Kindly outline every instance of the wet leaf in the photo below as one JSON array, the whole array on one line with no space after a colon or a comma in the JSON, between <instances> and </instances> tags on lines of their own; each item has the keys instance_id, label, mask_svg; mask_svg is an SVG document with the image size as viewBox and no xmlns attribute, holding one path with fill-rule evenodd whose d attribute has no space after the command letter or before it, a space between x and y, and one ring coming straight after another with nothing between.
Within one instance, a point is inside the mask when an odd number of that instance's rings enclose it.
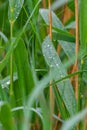
<instances>
[{"instance_id":1,"label":"wet leaf","mask_svg":"<svg viewBox=\"0 0 87 130\"><path fill-rule=\"evenodd\" d=\"M9 0L9 13L8 11L9 20L10 22L14 22L18 17L19 15L24 2L24 0Z\"/></svg>"},{"instance_id":2,"label":"wet leaf","mask_svg":"<svg viewBox=\"0 0 87 130\"><path fill-rule=\"evenodd\" d=\"M67 76L67 73L60 59L55 50L49 37L50 36L46 37L42 45L43 54L47 63L49 66L51 70L51 74L54 78L54 82L55 81L63 77L63 76ZM71 116L75 114L76 112L76 102L74 92L71 84L69 79L66 80L57 84L57 87L62 98L68 111Z\"/></svg>"}]
</instances>

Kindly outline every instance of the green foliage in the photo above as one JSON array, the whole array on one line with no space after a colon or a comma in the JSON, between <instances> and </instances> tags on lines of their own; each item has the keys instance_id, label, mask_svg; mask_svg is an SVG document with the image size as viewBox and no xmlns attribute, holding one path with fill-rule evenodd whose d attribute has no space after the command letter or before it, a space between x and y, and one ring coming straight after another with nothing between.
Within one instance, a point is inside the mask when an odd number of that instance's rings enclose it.
<instances>
[{"instance_id":1,"label":"green foliage","mask_svg":"<svg viewBox=\"0 0 87 130\"><path fill-rule=\"evenodd\" d=\"M66 70L65 69L61 62L61 61L54 48L51 42L49 37L46 37L42 46L43 51L43 55L45 55L45 59L50 68L51 72L51 75L53 75L53 80L55 81L63 77L63 76L67 76ZM69 80L65 80L67 81L64 81L60 83L57 84L57 87L61 96L66 107L68 111L71 116L75 114L73 113L76 113L76 103L74 93L72 87L72 85L71 85Z\"/></svg>"},{"instance_id":2,"label":"green foliage","mask_svg":"<svg viewBox=\"0 0 87 130\"><path fill-rule=\"evenodd\" d=\"M14 51L14 55L16 67L17 67L18 79L20 88L22 91L22 93L23 97L25 92L28 94L30 93L34 86L34 82L30 67L29 63L28 62L28 56L25 45L24 44L23 40L20 40L17 46Z\"/></svg>"},{"instance_id":3,"label":"green foliage","mask_svg":"<svg viewBox=\"0 0 87 130\"><path fill-rule=\"evenodd\" d=\"M59 1L52 0L52 40L50 39L49 34L49 27L50 25L48 4L48 0L1 0L0 3L0 129L3 130L53 130L56 126L58 120L59 124L56 129L60 130L75 130L79 123L80 130L87 129L84 124L87 113L87 109L85 109L87 102L87 98L86 94L87 88L87 38L87 21L86 23L87 15L87 0L79 0L79 47L80 45L78 61L79 66L77 71L79 72L71 73L73 64L75 63L76 56L75 51L75 43L76 39L75 32L76 27L75 14L75 5L73 0L63 0ZM74 82L72 83L69 79L75 76L75 75L79 75L79 89L78 102L75 97L75 93ZM66 5L72 13L71 17L63 23L63 18L68 15L66 13L65 15ZM52 87L53 97L53 107L51 104L50 91L50 86ZM12 82L13 95L11 96L10 92L11 86L10 88ZM10 65L12 62L12 73L10 73ZM11 55L13 57L11 62L10 58ZM11 82L11 78L14 80Z\"/></svg>"},{"instance_id":4,"label":"green foliage","mask_svg":"<svg viewBox=\"0 0 87 130\"><path fill-rule=\"evenodd\" d=\"M9 0L9 12L8 17L9 15L9 21L11 22L15 22L15 21L18 17L21 10L22 6L24 2L24 0Z\"/></svg>"},{"instance_id":5,"label":"green foliage","mask_svg":"<svg viewBox=\"0 0 87 130\"><path fill-rule=\"evenodd\" d=\"M5 103L6 104L2 104L0 107L1 107L0 110L0 120L3 126L4 130L15 130L15 128L13 124L12 113L11 114L11 109L9 105Z\"/></svg>"},{"instance_id":6,"label":"green foliage","mask_svg":"<svg viewBox=\"0 0 87 130\"><path fill-rule=\"evenodd\" d=\"M56 40L60 40L69 41L67 40L71 41L75 41L74 35L73 37L68 31L67 33L67 31L62 23L56 15L52 12L52 20L53 34L53 39ZM49 16L48 18L49 14L49 10L45 9L40 9L40 13L46 24L49 25Z\"/></svg>"},{"instance_id":7,"label":"green foliage","mask_svg":"<svg viewBox=\"0 0 87 130\"><path fill-rule=\"evenodd\" d=\"M80 35L81 49L82 55L83 57L86 53L87 47L87 21L86 23L87 15L86 11L87 9L87 1L85 0L81 1L80 2Z\"/></svg>"}]
</instances>

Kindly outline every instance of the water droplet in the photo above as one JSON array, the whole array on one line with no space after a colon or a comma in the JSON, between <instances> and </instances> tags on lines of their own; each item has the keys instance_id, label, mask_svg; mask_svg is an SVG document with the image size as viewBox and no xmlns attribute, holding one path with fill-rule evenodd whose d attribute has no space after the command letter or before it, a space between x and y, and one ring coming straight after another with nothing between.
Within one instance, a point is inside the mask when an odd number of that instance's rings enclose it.
<instances>
[{"instance_id":1,"label":"water droplet","mask_svg":"<svg viewBox=\"0 0 87 130\"><path fill-rule=\"evenodd\" d=\"M9 85L10 83L10 81L7 81L6 84Z\"/></svg>"},{"instance_id":2,"label":"water droplet","mask_svg":"<svg viewBox=\"0 0 87 130\"><path fill-rule=\"evenodd\" d=\"M49 45L48 43L47 47L51 46Z\"/></svg>"},{"instance_id":3,"label":"water droplet","mask_svg":"<svg viewBox=\"0 0 87 130\"><path fill-rule=\"evenodd\" d=\"M58 66L58 64L55 65Z\"/></svg>"},{"instance_id":4,"label":"water droplet","mask_svg":"<svg viewBox=\"0 0 87 130\"><path fill-rule=\"evenodd\" d=\"M4 105L3 104L2 100L1 102L0 100L0 106Z\"/></svg>"},{"instance_id":5,"label":"water droplet","mask_svg":"<svg viewBox=\"0 0 87 130\"><path fill-rule=\"evenodd\" d=\"M51 69L53 66L54 65L50 65Z\"/></svg>"},{"instance_id":6,"label":"water droplet","mask_svg":"<svg viewBox=\"0 0 87 130\"><path fill-rule=\"evenodd\" d=\"M61 73L60 77L63 78L63 75Z\"/></svg>"}]
</instances>

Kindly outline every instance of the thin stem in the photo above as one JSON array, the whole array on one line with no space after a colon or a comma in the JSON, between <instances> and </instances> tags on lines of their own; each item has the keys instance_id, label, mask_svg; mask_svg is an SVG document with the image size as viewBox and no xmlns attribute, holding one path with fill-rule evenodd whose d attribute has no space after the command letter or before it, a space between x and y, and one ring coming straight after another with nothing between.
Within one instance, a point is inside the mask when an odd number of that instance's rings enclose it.
<instances>
[{"instance_id":1,"label":"thin stem","mask_svg":"<svg viewBox=\"0 0 87 130\"><path fill-rule=\"evenodd\" d=\"M76 25L76 61L75 66L77 72L78 70L78 58L79 44L79 25L78 12L78 0L75 0L75 11ZM76 89L75 94L77 101L78 99L78 75L76 76L75 87Z\"/></svg>"},{"instance_id":2,"label":"thin stem","mask_svg":"<svg viewBox=\"0 0 87 130\"><path fill-rule=\"evenodd\" d=\"M46 0L42 0L43 8L46 8Z\"/></svg>"},{"instance_id":3,"label":"thin stem","mask_svg":"<svg viewBox=\"0 0 87 130\"><path fill-rule=\"evenodd\" d=\"M76 54L76 61L73 67L72 72L72 73L78 71L78 58L79 44L79 21L78 14L79 16L78 11L78 0L75 0L75 12L76 26L76 46L75 50ZM74 77L75 79L75 95L77 102L78 100L78 94L79 96L78 87L78 75ZM72 78L71 80L73 80Z\"/></svg>"},{"instance_id":4,"label":"thin stem","mask_svg":"<svg viewBox=\"0 0 87 130\"><path fill-rule=\"evenodd\" d=\"M11 54L10 59L10 95L13 95L13 54ZM13 31L13 24L15 23L11 22L10 23L10 34L11 42L12 44Z\"/></svg>"},{"instance_id":5,"label":"thin stem","mask_svg":"<svg viewBox=\"0 0 87 130\"><path fill-rule=\"evenodd\" d=\"M59 121L57 120L55 125L54 130L58 130L58 125ZM60 116L60 112L58 115L58 118L60 118L61 114Z\"/></svg>"},{"instance_id":6,"label":"thin stem","mask_svg":"<svg viewBox=\"0 0 87 130\"><path fill-rule=\"evenodd\" d=\"M51 40L52 40L52 17L51 4L51 0L49 0L49 19L50 27L49 32Z\"/></svg>"},{"instance_id":7,"label":"thin stem","mask_svg":"<svg viewBox=\"0 0 87 130\"><path fill-rule=\"evenodd\" d=\"M75 12L76 26L76 50L75 48L76 53L76 57L75 68L74 66L76 72L77 70L78 72L78 58L79 44L79 19L78 15L79 17L78 8L78 0L75 0ZM78 75L76 75L75 78L75 92L76 100L79 101L79 96L78 83ZM80 130L80 123L77 127L77 130Z\"/></svg>"},{"instance_id":8,"label":"thin stem","mask_svg":"<svg viewBox=\"0 0 87 130\"><path fill-rule=\"evenodd\" d=\"M50 83L50 110L51 114L50 115L51 123L50 130L52 130L52 116L54 104L54 101L52 89L52 84L51 86L52 82L51 80ZM50 26L49 31L50 38L52 41L52 17L51 4L51 0L49 0L49 22ZM50 72L51 74L51 71Z\"/></svg>"}]
</instances>

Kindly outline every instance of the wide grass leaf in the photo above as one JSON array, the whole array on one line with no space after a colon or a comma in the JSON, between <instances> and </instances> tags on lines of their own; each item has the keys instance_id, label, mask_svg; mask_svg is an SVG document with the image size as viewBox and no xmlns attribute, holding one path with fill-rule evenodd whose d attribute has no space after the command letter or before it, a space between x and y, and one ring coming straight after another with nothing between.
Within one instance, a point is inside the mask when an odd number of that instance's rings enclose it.
<instances>
[{"instance_id":1,"label":"wide grass leaf","mask_svg":"<svg viewBox=\"0 0 87 130\"><path fill-rule=\"evenodd\" d=\"M74 42L75 41L75 37L70 34L65 28L61 21L60 20L55 14L56 13L52 12L52 20L53 34L53 39L56 40L60 40L69 41L73 41ZM43 20L45 21L46 25L49 25L49 10L47 9L41 9L39 10L41 17L42 15Z\"/></svg>"},{"instance_id":2,"label":"wide grass leaf","mask_svg":"<svg viewBox=\"0 0 87 130\"><path fill-rule=\"evenodd\" d=\"M8 11L9 20L10 22L14 22L18 17L19 15L24 2L24 0L9 0L9 13Z\"/></svg>"},{"instance_id":3,"label":"wide grass leaf","mask_svg":"<svg viewBox=\"0 0 87 130\"><path fill-rule=\"evenodd\" d=\"M15 62L16 64L18 76L19 84L20 88L21 86L20 90L21 88L23 95L24 93L25 90L27 94L29 94L34 86L34 83L32 74L30 66L28 60L28 56L26 48L24 43L23 40L20 40L17 46L14 51Z\"/></svg>"},{"instance_id":4,"label":"wide grass leaf","mask_svg":"<svg viewBox=\"0 0 87 130\"><path fill-rule=\"evenodd\" d=\"M6 104L2 104L0 108L0 122L1 122L3 126L3 130L15 130L15 129L12 116L11 109L9 105L5 103Z\"/></svg>"},{"instance_id":5,"label":"wide grass leaf","mask_svg":"<svg viewBox=\"0 0 87 130\"><path fill-rule=\"evenodd\" d=\"M59 57L56 52L56 50L55 50L53 45L52 44L51 40L50 40L49 36L47 36L44 41L42 45L43 54L47 63L49 66L51 70L51 74L52 74L54 78L54 82L55 81L63 77L63 76L67 76L67 73ZM76 102L74 92L71 84L69 79L66 80L57 84L58 88L58 90L61 96L68 111L71 116L75 114L76 112Z\"/></svg>"}]
</instances>

